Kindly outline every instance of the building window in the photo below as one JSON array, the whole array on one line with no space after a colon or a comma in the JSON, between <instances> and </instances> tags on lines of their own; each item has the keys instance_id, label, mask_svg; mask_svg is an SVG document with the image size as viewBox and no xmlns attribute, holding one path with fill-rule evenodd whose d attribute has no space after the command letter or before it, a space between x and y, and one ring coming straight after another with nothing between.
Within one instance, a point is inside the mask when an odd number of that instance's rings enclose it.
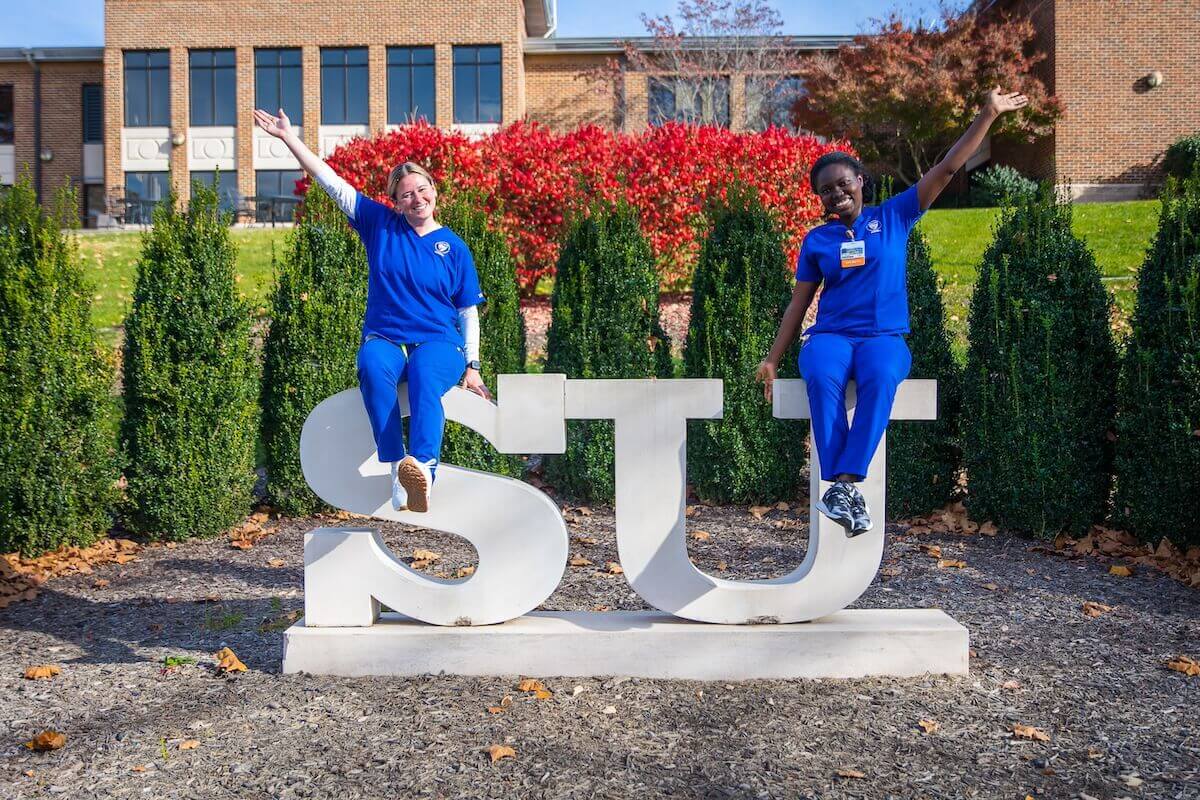
<instances>
[{"instance_id":1,"label":"building window","mask_svg":"<svg viewBox=\"0 0 1200 800\"><path fill-rule=\"evenodd\" d=\"M256 174L256 201L255 208L256 220L260 222L292 221L295 207L299 200L295 193L295 184L304 176L300 170L258 170Z\"/></svg>"},{"instance_id":2,"label":"building window","mask_svg":"<svg viewBox=\"0 0 1200 800\"><path fill-rule=\"evenodd\" d=\"M219 205L219 209L223 212L233 212L236 208L238 201L238 195L236 185L237 180L236 173L232 172L219 173L215 171L190 171L190 182L200 184L217 190Z\"/></svg>"},{"instance_id":3,"label":"building window","mask_svg":"<svg viewBox=\"0 0 1200 800\"><path fill-rule=\"evenodd\" d=\"M453 106L455 123L500 123L502 113L501 64L501 46L454 46L453 51Z\"/></svg>"},{"instance_id":4,"label":"building window","mask_svg":"<svg viewBox=\"0 0 1200 800\"><path fill-rule=\"evenodd\" d=\"M435 86L434 47L389 47L387 52L388 124L403 124L422 119L433 122L435 118Z\"/></svg>"},{"instance_id":5,"label":"building window","mask_svg":"<svg viewBox=\"0 0 1200 800\"><path fill-rule=\"evenodd\" d=\"M102 88L100 84L83 84L82 89L82 110L83 144L103 142L103 101Z\"/></svg>"},{"instance_id":6,"label":"building window","mask_svg":"<svg viewBox=\"0 0 1200 800\"><path fill-rule=\"evenodd\" d=\"M190 124L194 126L236 126L236 89L235 56L233 49L218 50L191 50L190 55Z\"/></svg>"},{"instance_id":7,"label":"building window","mask_svg":"<svg viewBox=\"0 0 1200 800\"><path fill-rule=\"evenodd\" d=\"M805 94L803 78L791 76L780 78L748 78L746 85L746 122L748 129L761 131L773 126L786 129L794 133L798 131L793 123L792 107Z\"/></svg>"},{"instance_id":8,"label":"building window","mask_svg":"<svg viewBox=\"0 0 1200 800\"><path fill-rule=\"evenodd\" d=\"M0 85L0 145L12 145L14 141L14 94L12 85Z\"/></svg>"},{"instance_id":9,"label":"building window","mask_svg":"<svg viewBox=\"0 0 1200 800\"><path fill-rule=\"evenodd\" d=\"M128 51L124 53L124 93L125 127L164 127L170 124L169 53L164 51Z\"/></svg>"},{"instance_id":10,"label":"building window","mask_svg":"<svg viewBox=\"0 0 1200 800\"><path fill-rule=\"evenodd\" d=\"M368 57L366 48L323 48L321 52L321 123L329 125L338 124L368 124Z\"/></svg>"},{"instance_id":11,"label":"building window","mask_svg":"<svg viewBox=\"0 0 1200 800\"><path fill-rule=\"evenodd\" d=\"M730 121L729 78L656 77L649 80L649 101L648 118L651 125L661 125L670 121L728 127Z\"/></svg>"},{"instance_id":12,"label":"building window","mask_svg":"<svg viewBox=\"0 0 1200 800\"><path fill-rule=\"evenodd\" d=\"M169 197L169 172L162 172L125 172L125 183L126 222L134 224L149 224L152 220L153 206Z\"/></svg>"},{"instance_id":13,"label":"building window","mask_svg":"<svg viewBox=\"0 0 1200 800\"><path fill-rule=\"evenodd\" d=\"M301 52L299 48L261 49L255 51L255 106L275 114L281 107L297 125L302 123L303 105L303 90Z\"/></svg>"}]
</instances>

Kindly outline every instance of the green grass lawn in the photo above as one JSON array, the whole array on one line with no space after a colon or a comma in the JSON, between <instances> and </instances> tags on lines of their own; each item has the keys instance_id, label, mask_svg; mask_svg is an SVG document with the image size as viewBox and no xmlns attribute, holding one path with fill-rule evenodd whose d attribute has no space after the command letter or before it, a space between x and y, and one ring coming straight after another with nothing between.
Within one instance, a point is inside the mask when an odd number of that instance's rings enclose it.
<instances>
[{"instance_id":1,"label":"green grass lawn","mask_svg":"<svg viewBox=\"0 0 1200 800\"><path fill-rule=\"evenodd\" d=\"M1121 310L1127 314L1133 309L1134 277L1155 231L1159 206L1158 201L1134 201L1118 203L1079 205L1074 207L1074 229L1094 251L1097 263ZM949 323L960 351L964 345L968 305L979 261L991 240L998 213L997 209L948 209L930 211L921 224L930 240L936 269L943 281ZM79 236L80 248L87 271L96 288L93 315L95 322L113 341L129 306L142 234L137 232L106 232ZM288 228L266 229L235 229L231 232L238 249L237 271L240 289L262 314L265 310L273 278L271 262L272 246L282 256Z\"/></svg>"}]
</instances>

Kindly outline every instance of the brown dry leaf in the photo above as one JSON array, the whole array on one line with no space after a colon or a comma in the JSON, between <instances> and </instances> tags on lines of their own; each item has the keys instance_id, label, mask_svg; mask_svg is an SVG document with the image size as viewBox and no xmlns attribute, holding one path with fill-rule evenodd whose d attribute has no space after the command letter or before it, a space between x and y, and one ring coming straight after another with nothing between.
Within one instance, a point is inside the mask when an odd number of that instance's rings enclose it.
<instances>
[{"instance_id":1,"label":"brown dry leaf","mask_svg":"<svg viewBox=\"0 0 1200 800\"><path fill-rule=\"evenodd\" d=\"M61 674L61 669L58 665L47 664L43 665L30 666L25 670L24 677L31 680L48 679Z\"/></svg>"},{"instance_id":2,"label":"brown dry leaf","mask_svg":"<svg viewBox=\"0 0 1200 800\"><path fill-rule=\"evenodd\" d=\"M532 692L535 699L540 701L549 699L553 697L553 692L546 689L539 689Z\"/></svg>"},{"instance_id":3,"label":"brown dry leaf","mask_svg":"<svg viewBox=\"0 0 1200 800\"><path fill-rule=\"evenodd\" d=\"M178 746L178 750L190 750L195 749L199 746L200 742L194 739L188 739L181 742Z\"/></svg>"},{"instance_id":4,"label":"brown dry leaf","mask_svg":"<svg viewBox=\"0 0 1200 800\"><path fill-rule=\"evenodd\" d=\"M455 572L453 577L458 578L462 578L470 576L475 573L476 569L475 565L469 565L458 568Z\"/></svg>"},{"instance_id":5,"label":"brown dry leaf","mask_svg":"<svg viewBox=\"0 0 1200 800\"><path fill-rule=\"evenodd\" d=\"M593 607L592 611L597 612L606 612L610 610L610 606L601 604L598 604Z\"/></svg>"},{"instance_id":6,"label":"brown dry leaf","mask_svg":"<svg viewBox=\"0 0 1200 800\"><path fill-rule=\"evenodd\" d=\"M286 562L282 559L270 559L267 563L268 566L274 568L279 568L284 566Z\"/></svg>"},{"instance_id":7,"label":"brown dry leaf","mask_svg":"<svg viewBox=\"0 0 1200 800\"><path fill-rule=\"evenodd\" d=\"M237 539L230 542L232 548L242 550L248 550L254 547L254 542L248 539Z\"/></svg>"},{"instance_id":8,"label":"brown dry leaf","mask_svg":"<svg viewBox=\"0 0 1200 800\"><path fill-rule=\"evenodd\" d=\"M579 555L574 555L568 562L571 567L582 567L589 566L593 564L590 560Z\"/></svg>"},{"instance_id":9,"label":"brown dry leaf","mask_svg":"<svg viewBox=\"0 0 1200 800\"><path fill-rule=\"evenodd\" d=\"M501 713L510 707L512 702L512 697L506 694L499 704L499 705L488 707L487 711L492 714L496 714Z\"/></svg>"},{"instance_id":10,"label":"brown dry leaf","mask_svg":"<svg viewBox=\"0 0 1200 800\"><path fill-rule=\"evenodd\" d=\"M967 566L965 561L953 559L939 559L937 566L940 568L963 568Z\"/></svg>"},{"instance_id":11,"label":"brown dry leaf","mask_svg":"<svg viewBox=\"0 0 1200 800\"><path fill-rule=\"evenodd\" d=\"M516 752L514 748L506 745L493 744L486 749L492 764L502 759L509 758L516 759Z\"/></svg>"},{"instance_id":12,"label":"brown dry leaf","mask_svg":"<svg viewBox=\"0 0 1200 800\"><path fill-rule=\"evenodd\" d=\"M984 586L982 587L990 591L996 591L1000 588L997 584L993 583L987 583L982 585Z\"/></svg>"},{"instance_id":13,"label":"brown dry leaf","mask_svg":"<svg viewBox=\"0 0 1200 800\"><path fill-rule=\"evenodd\" d=\"M685 517L690 517L694 515L697 507L694 505L687 505L685 508Z\"/></svg>"},{"instance_id":14,"label":"brown dry leaf","mask_svg":"<svg viewBox=\"0 0 1200 800\"><path fill-rule=\"evenodd\" d=\"M1009 680L1001 684L1001 688L1008 690L1015 690L1020 688L1021 686L1020 682L1016 680Z\"/></svg>"},{"instance_id":15,"label":"brown dry leaf","mask_svg":"<svg viewBox=\"0 0 1200 800\"><path fill-rule=\"evenodd\" d=\"M217 668L219 672L226 673L249 671L246 666L229 647L224 647L215 653L214 657L217 661Z\"/></svg>"},{"instance_id":16,"label":"brown dry leaf","mask_svg":"<svg viewBox=\"0 0 1200 800\"><path fill-rule=\"evenodd\" d=\"M707 541L711 539L711 535L709 532L702 530L695 530L690 534L693 539L700 541Z\"/></svg>"},{"instance_id":17,"label":"brown dry leaf","mask_svg":"<svg viewBox=\"0 0 1200 800\"><path fill-rule=\"evenodd\" d=\"M903 573L898 567L886 567L879 570L880 576L886 578L896 577Z\"/></svg>"},{"instance_id":18,"label":"brown dry leaf","mask_svg":"<svg viewBox=\"0 0 1200 800\"><path fill-rule=\"evenodd\" d=\"M609 561L606 565L606 572L615 575L623 574L625 569L617 562L613 561Z\"/></svg>"},{"instance_id":19,"label":"brown dry leaf","mask_svg":"<svg viewBox=\"0 0 1200 800\"><path fill-rule=\"evenodd\" d=\"M790 510L790 506L787 502L783 501L779 501L774 505L775 510L782 511L786 512Z\"/></svg>"},{"instance_id":20,"label":"brown dry leaf","mask_svg":"<svg viewBox=\"0 0 1200 800\"><path fill-rule=\"evenodd\" d=\"M441 558L440 554L430 550L421 548L413 550L413 559L418 560L435 561Z\"/></svg>"},{"instance_id":21,"label":"brown dry leaf","mask_svg":"<svg viewBox=\"0 0 1200 800\"><path fill-rule=\"evenodd\" d=\"M772 510L770 506L751 506L749 509L749 513L757 520L762 520L765 514Z\"/></svg>"},{"instance_id":22,"label":"brown dry leaf","mask_svg":"<svg viewBox=\"0 0 1200 800\"><path fill-rule=\"evenodd\" d=\"M577 513L583 516L592 516L593 512L590 508L585 506L581 506L576 509Z\"/></svg>"},{"instance_id":23,"label":"brown dry leaf","mask_svg":"<svg viewBox=\"0 0 1200 800\"><path fill-rule=\"evenodd\" d=\"M932 734L938 732L940 726L937 721L928 719L921 719L917 723L923 730L927 734Z\"/></svg>"},{"instance_id":24,"label":"brown dry leaf","mask_svg":"<svg viewBox=\"0 0 1200 800\"><path fill-rule=\"evenodd\" d=\"M145 765L136 765L131 767L131 771L141 773L145 772L147 768Z\"/></svg>"},{"instance_id":25,"label":"brown dry leaf","mask_svg":"<svg viewBox=\"0 0 1200 800\"><path fill-rule=\"evenodd\" d=\"M1043 730L1035 727L1019 723L1015 723L1012 727L1014 738L1019 738L1044 742L1050 742L1050 736Z\"/></svg>"},{"instance_id":26,"label":"brown dry leaf","mask_svg":"<svg viewBox=\"0 0 1200 800\"><path fill-rule=\"evenodd\" d=\"M409 565L411 568L419 570L428 567L433 561L426 559L419 559L417 560L413 560Z\"/></svg>"},{"instance_id":27,"label":"brown dry leaf","mask_svg":"<svg viewBox=\"0 0 1200 800\"><path fill-rule=\"evenodd\" d=\"M866 777L865 773L854 769L846 768L839 768L836 773L839 777L851 779L865 779Z\"/></svg>"},{"instance_id":28,"label":"brown dry leaf","mask_svg":"<svg viewBox=\"0 0 1200 800\"><path fill-rule=\"evenodd\" d=\"M999 532L997 526L991 521L984 521L979 527L979 532L981 535L989 537L994 536Z\"/></svg>"},{"instance_id":29,"label":"brown dry leaf","mask_svg":"<svg viewBox=\"0 0 1200 800\"><path fill-rule=\"evenodd\" d=\"M66 735L53 730L43 730L24 745L29 749L39 751L47 751L56 750L61 748L65 745Z\"/></svg>"},{"instance_id":30,"label":"brown dry leaf","mask_svg":"<svg viewBox=\"0 0 1200 800\"><path fill-rule=\"evenodd\" d=\"M940 558L942 554L941 549L939 545L929 545L923 544L919 547L928 555L935 558Z\"/></svg>"},{"instance_id":31,"label":"brown dry leaf","mask_svg":"<svg viewBox=\"0 0 1200 800\"><path fill-rule=\"evenodd\" d=\"M524 692L534 692L545 689L544 685L540 680L534 679L523 679L518 685L518 690Z\"/></svg>"},{"instance_id":32,"label":"brown dry leaf","mask_svg":"<svg viewBox=\"0 0 1200 800\"><path fill-rule=\"evenodd\" d=\"M1180 672L1190 677L1200 676L1200 661L1186 655L1177 655L1176 657L1167 662L1167 667L1172 670Z\"/></svg>"},{"instance_id":33,"label":"brown dry leaf","mask_svg":"<svg viewBox=\"0 0 1200 800\"><path fill-rule=\"evenodd\" d=\"M92 583L93 588L105 588L110 585L110 581L107 579L98 579Z\"/></svg>"},{"instance_id":34,"label":"brown dry leaf","mask_svg":"<svg viewBox=\"0 0 1200 800\"><path fill-rule=\"evenodd\" d=\"M1109 568L1109 573L1115 576L1122 577L1129 577L1134 573L1130 567L1123 565L1114 565Z\"/></svg>"},{"instance_id":35,"label":"brown dry leaf","mask_svg":"<svg viewBox=\"0 0 1200 800\"><path fill-rule=\"evenodd\" d=\"M593 546L597 544L597 540L594 537L578 536L573 539L576 543L586 546Z\"/></svg>"},{"instance_id":36,"label":"brown dry leaf","mask_svg":"<svg viewBox=\"0 0 1200 800\"><path fill-rule=\"evenodd\" d=\"M1086 616L1094 618L1098 617L1105 613L1112 611L1114 607L1091 601L1085 601L1082 607L1082 611Z\"/></svg>"},{"instance_id":37,"label":"brown dry leaf","mask_svg":"<svg viewBox=\"0 0 1200 800\"><path fill-rule=\"evenodd\" d=\"M716 569L718 571L727 571L728 567L727 563L723 560L717 562Z\"/></svg>"}]
</instances>

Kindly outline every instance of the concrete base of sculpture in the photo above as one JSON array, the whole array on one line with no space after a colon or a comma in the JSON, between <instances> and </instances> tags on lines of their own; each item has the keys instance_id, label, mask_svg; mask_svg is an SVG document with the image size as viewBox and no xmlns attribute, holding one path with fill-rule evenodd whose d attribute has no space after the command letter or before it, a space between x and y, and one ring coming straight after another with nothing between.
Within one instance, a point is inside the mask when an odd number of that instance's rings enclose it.
<instances>
[{"instance_id":1,"label":"concrete base of sculpture","mask_svg":"<svg viewBox=\"0 0 1200 800\"><path fill-rule=\"evenodd\" d=\"M868 609L844 610L807 623L734 626L692 622L657 611L595 612L536 612L495 626L449 627L421 623L395 613L383 613L376 624L366 627L305 627L302 620L285 632L283 672L344 676L446 674L482 676L631 676L673 679L722 680L903 676L968 673L968 630L937 609Z\"/></svg>"}]
</instances>

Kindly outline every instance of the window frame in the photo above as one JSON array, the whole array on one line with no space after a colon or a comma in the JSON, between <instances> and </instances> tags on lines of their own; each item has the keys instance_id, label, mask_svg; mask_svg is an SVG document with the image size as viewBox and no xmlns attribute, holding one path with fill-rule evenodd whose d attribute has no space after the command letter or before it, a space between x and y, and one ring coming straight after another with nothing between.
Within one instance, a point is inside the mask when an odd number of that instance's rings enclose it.
<instances>
[{"instance_id":1,"label":"window frame","mask_svg":"<svg viewBox=\"0 0 1200 800\"><path fill-rule=\"evenodd\" d=\"M454 45L452 55L452 72L453 94L452 106L453 120L454 124L502 124L504 108L503 87L503 46L499 44L475 44L473 45ZM481 110L481 82L482 69L495 67L498 84L497 111L493 119L484 119ZM470 69L473 68L473 84L474 90L472 119L460 118L460 69ZM495 61L480 59L483 51L496 51ZM472 60L466 60L468 54L472 56Z\"/></svg>"},{"instance_id":2,"label":"window frame","mask_svg":"<svg viewBox=\"0 0 1200 800\"><path fill-rule=\"evenodd\" d=\"M83 144L101 144L104 140L104 109L103 84L97 83L83 83L81 87L81 136ZM96 132L96 138L89 138L88 91L93 89L97 96L98 128Z\"/></svg>"},{"instance_id":3,"label":"window frame","mask_svg":"<svg viewBox=\"0 0 1200 800\"><path fill-rule=\"evenodd\" d=\"M15 85L6 83L0 85L0 97L7 93L8 103L8 124L7 129L0 124L0 145L15 145L15 125L16 121L15 108ZM4 120L1 115L0 120ZM8 130L5 136L5 130Z\"/></svg>"},{"instance_id":4,"label":"window frame","mask_svg":"<svg viewBox=\"0 0 1200 800\"><path fill-rule=\"evenodd\" d=\"M123 87L122 98L124 127L136 128L170 127L172 114L170 92L170 51L165 49L149 50L123 50L122 75ZM145 122L140 123L131 118L130 97L132 84L131 73L145 75L141 81L145 92ZM164 97L165 109L160 109L155 101L155 77L162 79L161 89L165 90ZM146 63L142 65L130 65L131 56L144 58ZM152 64L151 59L157 56L163 56L163 64Z\"/></svg>"},{"instance_id":5,"label":"window frame","mask_svg":"<svg viewBox=\"0 0 1200 800\"><path fill-rule=\"evenodd\" d=\"M236 54L233 48L198 48L189 50L188 88L189 92L189 125L195 127L236 127L238 103L237 97ZM206 112L198 115L197 101L203 95L197 91L198 77L201 84L207 84L208 108L198 110ZM218 98L218 87L223 86L226 80L232 96L232 103L227 108L221 105ZM197 56L208 58L209 64L197 63ZM229 57L229 63L218 63L218 58Z\"/></svg>"},{"instance_id":6,"label":"window frame","mask_svg":"<svg viewBox=\"0 0 1200 800\"><path fill-rule=\"evenodd\" d=\"M701 125L705 124L714 125L728 129L731 125L731 81L729 76L723 75L712 78L694 78L678 75L662 75L648 77L647 94L647 121L650 126L657 127L670 122ZM700 85L706 82L723 86L723 116L714 121L704 121L701 115L679 115L679 86L686 83ZM662 93L655 90L670 86L671 112L669 116L663 114L660 106L656 106L656 97L662 97Z\"/></svg>"},{"instance_id":7,"label":"window frame","mask_svg":"<svg viewBox=\"0 0 1200 800\"><path fill-rule=\"evenodd\" d=\"M304 83L302 49L297 47L280 47L276 48L255 48L254 79L255 107L274 113L281 107L292 117L294 123L299 124L303 115L303 97ZM275 96L271 103L267 103L260 90L260 84L266 73L274 71L273 79ZM289 108L287 101L291 84L285 79L285 74L290 74L293 70L295 74L294 92L298 105L294 108ZM297 64L283 64L283 57L294 53L297 57ZM259 63L263 57L272 55L276 63L268 64Z\"/></svg>"},{"instance_id":8,"label":"window frame","mask_svg":"<svg viewBox=\"0 0 1200 800\"><path fill-rule=\"evenodd\" d=\"M432 124L436 123L437 106L436 75L436 57L434 47L430 46L391 46L387 48L386 63L387 124L408 124L422 119ZM431 100L427 113L413 114L420 108L416 103L419 70L422 74L427 70L428 74L428 93ZM404 78L407 82L408 108L402 111L393 105L395 81ZM408 61L395 63L392 59L397 58L402 54L407 54ZM414 57L418 55L428 55L428 62L417 62Z\"/></svg>"},{"instance_id":9,"label":"window frame","mask_svg":"<svg viewBox=\"0 0 1200 800\"><path fill-rule=\"evenodd\" d=\"M368 125L370 112L369 59L368 47L321 47L320 79L321 83L321 110L320 117L322 125ZM338 118L331 116L331 103L327 100L326 83L327 70L341 69L341 112ZM361 70L363 87L362 119L352 118L350 113L351 83L351 70ZM326 58L340 53L342 64L326 64ZM361 53L362 63L350 63L350 57Z\"/></svg>"}]
</instances>

